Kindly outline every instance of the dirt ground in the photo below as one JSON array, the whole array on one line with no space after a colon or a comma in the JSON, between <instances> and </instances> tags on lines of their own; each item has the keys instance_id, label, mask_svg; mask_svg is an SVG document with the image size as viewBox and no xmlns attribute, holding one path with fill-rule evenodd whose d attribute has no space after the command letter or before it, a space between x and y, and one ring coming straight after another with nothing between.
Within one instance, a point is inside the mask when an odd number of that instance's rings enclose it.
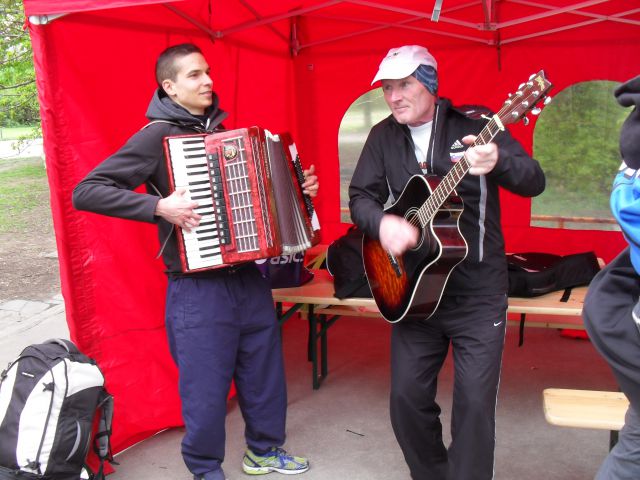
<instances>
[{"instance_id":1,"label":"dirt ground","mask_svg":"<svg viewBox=\"0 0 640 480\"><path fill-rule=\"evenodd\" d=\"M42 195L39 207L30 212L29 227L13 232L0 233L0 304L13 299L36 300L47 300L60 293L59 269L56 246L48 195L48 191Z\"/></svg>"}]
</instances>

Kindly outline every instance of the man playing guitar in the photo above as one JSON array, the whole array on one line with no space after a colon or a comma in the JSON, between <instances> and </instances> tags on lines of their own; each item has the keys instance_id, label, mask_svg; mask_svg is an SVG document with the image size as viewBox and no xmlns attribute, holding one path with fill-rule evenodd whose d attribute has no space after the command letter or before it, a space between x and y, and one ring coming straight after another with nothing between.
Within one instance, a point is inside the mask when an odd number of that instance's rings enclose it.
<instances>
[{"instance_id":1,"label":"man playing guitar","mask_svg":"<svg viewBox=\"0 0 640 480\"><path fill-rule=\"evenodd\" d=\"M433 314L394 323L391 344L391 418L394 431L414 480L493 479L495 436L495 412L506 323L508 277L500 219L499 186L522 196L536 196L544 190L545 180L541 167L507 131L500 131L491 142L477 145L476 137L487 124L487 118L452 106L451 101L438 97L437 62L425 47L410 45L392 49L382 61L372 84L381 80L384 97L392 114L373 127L363 149L349 188L351 217L368 237L378 242L392 260L430 240L411 218L386 212L383 207L389 198L399 199L413 174L445 176L464 156L469 165L468 174L457 185L455 223L445 230L457 233L439 240L444 251L450 239L462 253L445 280L437 308ZM436 402L437 378L451 344L453 351L455 370L451 429L452 441L448 448L443 444L440 408ZM442 214L453 216L454 208Z\"/></svg>"}]
</instances>

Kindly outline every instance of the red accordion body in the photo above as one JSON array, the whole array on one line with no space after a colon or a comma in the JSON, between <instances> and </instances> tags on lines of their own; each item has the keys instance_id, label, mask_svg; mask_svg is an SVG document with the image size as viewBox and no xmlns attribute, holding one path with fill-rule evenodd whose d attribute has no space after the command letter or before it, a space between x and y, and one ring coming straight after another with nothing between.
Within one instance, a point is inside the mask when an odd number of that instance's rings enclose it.
<instances>
[{"instance_id":1,"label":"red accordion body","mask_svg":"<svg viewBox=\"0 0 640 480\"><path fill-rule=\"evenodd\" d=\"M187 190L186 196L200 204L195 210L202 216L199 226L189 232L177 227L178 245L183 271L188 272L218 268L282 254L290 254L305 250L318 241L317 231L319 227L310 199L301 192L302 171L295 147L288 135L273 135L259 126L210 134L189 135L164 138L164 144L171 192L181 187Z\"/></svg>"}]
</instances>

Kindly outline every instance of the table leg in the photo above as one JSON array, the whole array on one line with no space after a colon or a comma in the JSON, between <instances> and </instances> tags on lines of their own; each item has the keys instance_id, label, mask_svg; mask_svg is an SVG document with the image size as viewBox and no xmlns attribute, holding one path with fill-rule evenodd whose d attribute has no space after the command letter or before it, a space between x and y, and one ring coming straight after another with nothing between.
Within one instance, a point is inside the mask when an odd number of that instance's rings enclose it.
<instances>
[{"instance_id":1,"label":"table leg","mask_svg":"<svg viewBox=\"0 0 640 480\"><path fill-rule=\"evenodd\" d=\"M312 363L312 388L315 390L319 389L320 385L320 380L318 377L318 358L317 346L318 324L316 315L313 309L313 305L309 305L308 317L309 323L309 359Z\"/></svg>"},{"instance_id":2,"label":"table leg","mask_svg":"<svg viewBox=\"0 0 640 480\"><path fill-rule=\"evenodd\" d=\"M320 316L321 340L321 378L323 379L327 376L328 372L328 342L327 338L328 334L328 327L327 318L324 314Z\"/></svg>"}]
</instances>

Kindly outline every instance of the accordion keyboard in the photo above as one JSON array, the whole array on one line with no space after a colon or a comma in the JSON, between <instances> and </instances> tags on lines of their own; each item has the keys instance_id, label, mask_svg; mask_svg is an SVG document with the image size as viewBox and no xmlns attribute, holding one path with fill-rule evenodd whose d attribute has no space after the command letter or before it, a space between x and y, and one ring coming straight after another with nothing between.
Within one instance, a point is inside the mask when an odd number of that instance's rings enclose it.
<instances>
[{"instance_id":1,"label":"accordion keyboard","mask_svg":"<svg viewBox=\"0 0 640 480\"><path fill-rule=\"evenodd\" d=\"M223 264L221 245L228 241L228 230L219 167L216 156L206 156L204 137L176 137L168 140L173 168L174 181L176 189L182 187L187 189L186 196L200 205L194 210L202 217L199 226L188 232L180 228L189 269L195 269L210 267ZM210 169L215 177L209 175Z\"/></svg>"}]
</instances>

